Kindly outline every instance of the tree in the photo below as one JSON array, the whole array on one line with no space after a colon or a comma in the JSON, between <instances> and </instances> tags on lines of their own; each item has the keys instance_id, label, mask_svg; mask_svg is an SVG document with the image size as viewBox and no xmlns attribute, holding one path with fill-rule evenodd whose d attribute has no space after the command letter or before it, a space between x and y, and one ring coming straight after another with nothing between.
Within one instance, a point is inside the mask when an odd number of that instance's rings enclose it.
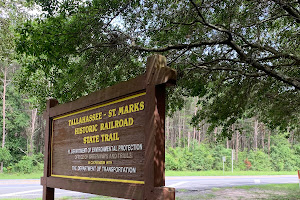
<instances>
[{"instance_id":1,"label":"tree","mask_svg":"<svg viewBox=\"0 0 300 200\"><path fill-rule=\"evenodd\" d=\"M14 39L15 41L15 35L14 30L18 22L23 19L24 14L21 8L25 8L23 5L25 2L21 0L6 0L0 2L0 70L1 72L0 77L2 85L1 84L2 90L2 122L2 141L1 146L3 153L7 150L6 146L7 126L6 116L7 108L6 100L7 96L7 92L12 72L16 69L17 65L15 58L14 60L15 52L14 53L15 46ZM3 170L3 163L1 160L0 172L4 171Z\"/></svg>"},{"instance_id":2,"label":"tree","mask_svg":"<svg viewBox=\"0 0 300 200\"><path fill-rule=\"evenodd\" d=\"M113 1L97 0L81 2L76 0L56 1L35 0L43 7L47 17L29 21L18 29L17 51L22 61L22 68L18 80L20 88L34 96L37 96L37 103L43 108L48 97L55 97L61 102L72 100L96 90L133 77L143 72L142 62L150 54L159 53L168 57L168 65L178 70L178 87L170 91L169 108L181 107L185 96L198 96L200 107L194 120L195 124L204 119L211 125L210 131L217 127L223 127L222 135L229 136L231 132L231 125L246 115L250 117L257 116L264 122L273 128L279 126L283 128L295 126L299 126L299 116L300 110L299 95L300 83L299 24L300 20L299 1L293 0L234 0L186 0L178 1L172 0L146 1Z\"/></svg>"}]
</instances>

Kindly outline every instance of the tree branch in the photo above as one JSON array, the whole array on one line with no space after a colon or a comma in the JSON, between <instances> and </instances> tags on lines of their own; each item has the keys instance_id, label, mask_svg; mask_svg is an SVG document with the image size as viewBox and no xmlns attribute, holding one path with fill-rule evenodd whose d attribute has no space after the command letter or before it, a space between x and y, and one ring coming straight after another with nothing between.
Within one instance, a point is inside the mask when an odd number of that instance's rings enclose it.
<instances>
[{"instance_id":1,"label":"tree branch","mask_svg":"<svg viewBox=\"0 0 300 200\"><path fill-rule=\"evenodd\" d=\"M229 44L240 56L241 60L245 61L247 63L257 69L263 71L267 74L290 85L295 87L296 89L300 89L300 83L297 79L287 76L286 75L276 71L269 66L267 65L263 65L256 61L250 57L247 56L243 51L235 42L231 40L229 43Z\"/></svg>"},{"instance_id":2,"label":"tree branch","mask_svg":"<svg viewBox=\"0 0 300 200\"><path fill-rule=\"evenodd\" d=\"M175 50L190 49L205 46L212 46L222 44L227 44L228 42L227 40L224 40L220 41L216 41L202 42L187 44L182 44L170 45L165 47L157 48L149 48L138 46L133 45L132 48L135 50L149 52L163 52L171 50Z\"/></svg>"},{"instance_id":3,"label":"tree branch","mask_svg":"<svg viewBox=\"0 0 300 200\"><path fill-rule=\"evenodd\" d=\"M291 16L294 18L295 18L296 22L299 23L300 23L300 14L298 10L293 7L288 3L281 0L273 0L273 2L275 2L277 4L283 9Z\"/></svg>"},{"instance_id":4,"label":"tree branch","mask_svg":"<svg viewBox=\"0 0 300 200\"><path fill-rule=\"evenodd\" d=\"M196 65L193 63L188 63L195 67L191 68L189 68L186 70L191 71L197 69L199 69L209 71L225 71L236 72L240 75L238 76L243 75L249 77L258 77L265 76L268 74L264 73L260 73L258 72L254 73L250 73L243 71L245 70L234 68L229 68L226 66L209 67L202 64L200 65Z\"/></svg>"}]
</instances>

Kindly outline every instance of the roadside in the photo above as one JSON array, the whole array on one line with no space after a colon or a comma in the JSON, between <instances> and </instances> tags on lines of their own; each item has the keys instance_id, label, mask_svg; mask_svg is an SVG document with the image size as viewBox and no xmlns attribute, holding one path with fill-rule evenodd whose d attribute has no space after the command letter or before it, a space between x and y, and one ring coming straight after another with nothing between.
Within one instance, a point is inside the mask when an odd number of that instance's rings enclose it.
<instances>
[{"instance_id":1,"label":"roadside","mask_svg":"<svg viewBox=\"0 0 300 200\"><path fill-rule=\"evenodd\" d=\"M217 200L252 200L263 199L268 200L266 199L275 200L283 199L290 200L300 200L300 193L299 184L269 184L267 185L259 185L245 186L241 186L226 188L215 188L207 190L196 191L180 190L176 191L176 200L196 200L200 199Z\"/></svg>"},{"instance_id":2,"label":"roadside","mask_svg":"<svg viewBox=\"0 0 300 200\"><path fill-rule=\"evenodd\" d=\"M266 185L261 185L243 186L220 188L216 188L200 190L192 190L180 189L176 190L176 200L197 200L201 199L206 200L280 200L284 199L289 200L296 200L300 199L300 193L299 184L270 184ZM80 197L70 197L66 196L61 198L54 198L57 200L119 200L119 198L114 198L101 196L97 196L88 198ZM28 200L30 199L18 198L5 198L4 200ZM34 200L41 200L41 198L38 198Z\"/></svg>"}]
</instances>

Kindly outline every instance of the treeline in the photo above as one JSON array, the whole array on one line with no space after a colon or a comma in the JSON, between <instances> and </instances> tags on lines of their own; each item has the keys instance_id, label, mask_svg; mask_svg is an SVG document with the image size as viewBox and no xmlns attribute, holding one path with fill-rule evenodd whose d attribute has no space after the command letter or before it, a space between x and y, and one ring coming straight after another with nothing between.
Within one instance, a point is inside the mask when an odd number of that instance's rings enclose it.
<instances>
[{"instance_id":1,"label":"treeline","mask_svg":"<svg viewBox=\"0 0 300 200\"><path fill-rule=\"evenodd\" d=\"M0 119L1 136L0 161L1 163L0 172L20 172L29 173L35 170L41 170L43 167L44 135L45 123L42 117L38 112L37 109L32 107L33 99L29 99L25 96L20 94L10 80L13 77L9 74L7 74L9 79L5 82L10 84L4 84L0 87L2 94L2 100L0 104L2 111L0 114L1 120Z\"/></svg>"},{"instance_id":2,"label":"treeline","mask_svg":"<svg viewBox=\"0 0 300 200\"><path fill-rule=\"evenodd\" d=\"M187 103L183 106L182 110L174 112L171 117L166 117L166 141L167 145L166 154L166 169L171 170L223 170L222 157L226 156L225 169L231 169L231 163L232 149L234 152L234 168L237 170L259 170L257 171L270 170L278 171L287 170L287 171L300 169L300 143L299 130L290 128L286 130L271 129L265 124L259 121L259 117L246 118L238 120L231 128L231 133L224 137L222 132L222 127L216 127L211 130L211 124L205 121L201 121L196 124L191 123L199 108L198 99L194 98L185 99Z\"/></svg>"},{"instance_id":3,"label":"treeline","mask_svg":"<svg viewBox=\"0 0 300 200\"><path fill-rule=\"evenodd\" d=\"M271 140L270 153L266 150L260 149L255 150L251 149L245 149L241 151L233 153L234 157L233 165L235 170L241 171L245 170L262 171L292 171L300 169L300 144L291 146L287 139L279 135L271 136ZM208 170L223 170L223 163L222 158L226 156L225 167L225 171L231 171L232 167L232 163L231 159L232 155L232 149L224 147L224 144L209 144L204 142L199 145L198 141L193 140L190 147L168 147L166 153L166 170L193 170L197 171Z\"/></svg>"}]
</instances>

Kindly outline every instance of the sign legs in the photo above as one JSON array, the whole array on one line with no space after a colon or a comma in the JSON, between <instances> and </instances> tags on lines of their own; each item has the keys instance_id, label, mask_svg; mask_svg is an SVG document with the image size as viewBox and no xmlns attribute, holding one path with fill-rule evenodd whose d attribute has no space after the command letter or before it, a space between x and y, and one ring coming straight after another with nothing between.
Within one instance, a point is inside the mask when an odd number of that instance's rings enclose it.
<instances>
[{"instance_id":1,"label":"sign legs","mask_svg":"<svg viewBox=\"0 0 300 200\"><path fill-rule=\"evenodd\" d=\"M54 200L54 188L52 188L46 187L44 184L43 189L43 200Z\"/></svg>"}]
</instances>

